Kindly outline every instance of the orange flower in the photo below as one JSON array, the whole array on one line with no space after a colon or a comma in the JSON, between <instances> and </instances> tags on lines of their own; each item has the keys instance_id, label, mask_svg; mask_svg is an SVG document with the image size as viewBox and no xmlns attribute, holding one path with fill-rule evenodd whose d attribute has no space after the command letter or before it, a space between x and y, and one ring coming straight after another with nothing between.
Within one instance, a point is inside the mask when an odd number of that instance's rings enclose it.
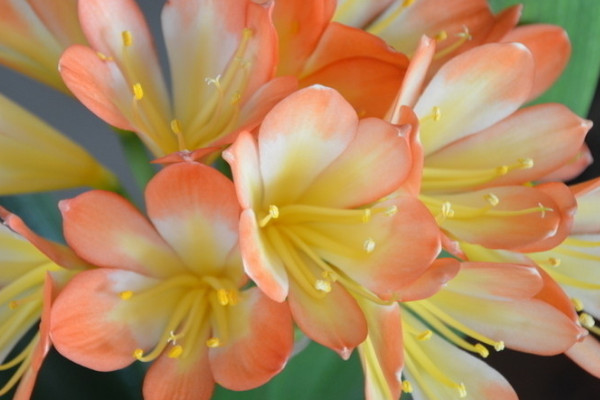
<instances>
[{"instance_id":1,"label":"orange flower","mask_svg":"<svg viewBox=\"0 0 600 400\"><path fill-rule=\"evenodd\" d=\"M110 192L92 191L61 203L66 240L81 257L101 268L77 275L58 297L52 310L50 327L54 344L60 353L80 364L101 371L121 369L135 361L154 361L145 378L143 390L145 399L209 399L215 382L233 390L246 390L264 383L283 368L291 351L293 340L291 320L287 306L268 299L256 288L241 290L246 281L239 256L237 227L239 211L232 182L213 169L198 163L181 163L163 169L148 184L145 195L150 222L124 199Z\"/></svg>"},{"instance_id":2,"label":"orange flower","mask_svg":"<svg viewBox=\"0 0 600 400\"><path fill-rule=\"evenodd\" d=\"M533 54L537 68L533 86L529 99L533 99L548 88L559 76L566 65L571 51L571 47L566 32L558 26L539 24L515 27L520 17L522 6L518 5L507 8L497 15L492 13L487 0L448 0L443 3L444 10L440 13L440 2L436 0L406 0L402 1L382 0L339 0L334 20L363 29L382 38L395 49L412 57L416 54L420 37L426 35L436 39L437 49L430 71L429 77L451 58L483 44L495 42L518 42L526 45Z\"/></svg>"},{"instance_id":3,"label":"orange flower","mask_svg":"<svg viewBox=\"0 0 600 400\"><path fill-rule=\"evenodd\" d=\"M257 4L252 0L235 1L176 0L167 2L162 10L163 32L168 55L173 96L169 96L149 29L139 8L134 0L83 0L78 2L82 27L91 46L71 46L62 56L60 62L61 75L75 96L103 120L116 127L137 132L154 155L161 156L180 150L191 150L228 141L238 129L255 127L266 112L275 102L295 88L295 82L292 78L272 80L276 61L276 35L270 19L270 6Z\"/></svg>"},{"instance_id":4,"label":"orange flower","mask_svg":"<svg viewBox=\"0 0 600 400\"><path fill-rule=\"evenodd\" d=\"M73 44L86 42L79 25L77 13L77 0L7 0L0 3L0 63L64 92L69 93L62 80L57 70L58 60L64 49Z\"/></svg>"},{"instance_id":5,"label":"orange flower","mask_svg":"<svg viewBox=\"0 0 600 400\"><path fill-rule=\"evenodd\" d=\"M345 358L367 337L367 323L360 301L384 304L402 295L402 290L425 272L439 251L439 234L430 214L404 185L413 168L412 142L407 130L373 118L360 120L351 106L334 90L319 85L297 91L277 105L266 117L256 138L244 132L223 155L231 165L238 196L243 209L240 224L240 245L247 273L268 296L277 301L288 299L293 317L299 326L309 337L337 351ZM418 238L410 233L419 231Z\"/></svg>"}]
</instances>

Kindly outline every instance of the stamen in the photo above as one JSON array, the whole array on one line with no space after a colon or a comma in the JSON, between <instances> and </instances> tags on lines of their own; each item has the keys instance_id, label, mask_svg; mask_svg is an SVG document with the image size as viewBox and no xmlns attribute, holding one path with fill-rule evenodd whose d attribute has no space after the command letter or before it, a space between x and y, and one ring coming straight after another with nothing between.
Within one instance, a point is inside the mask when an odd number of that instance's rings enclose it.
<instances>
[{"instance_id":1,"label":"stamen","mask_svg":"<svg viewBox=\"0 0 600 400\"><path fill-rule=\"evenodd\" d=\"M440 42L447 39L448 36L446 31L444 30L443 30L434 35L434 40L437 40L435 41Z\"/></svg>"},{"instance_id":2,"label":"stamen","mask_svg":"<svg viewBox=\"0 0 600 400\"><path fill-rule=\"evenodd\" d=\"M403 380L402 383L402 391L405 393L412 393L413 391L412 384L407 380Z\"/></svg>"},{"instance_id":3,"label":"stamen","mask_svg":"<svg viewBox=\"0 0 600 400\"><path fill-rule=\"evenodd\" d=\"M582 312L579 316L579 321L585 328L589 329L595 326L595 322L594 318L590 315L586 313Z\"/></svg>"},{"instance_id":4,"label":"stamen","mask_svg":"<svg viewBox=\"0 0 600 400\"><path fill-rule=\"evenodd\" d=\"M169 351L167 355L170 358L178 358L182 355L183 351L183 347L179 345L174 345Z\"/></svg>"},{"instance_id":5,"label":"stamen","mask_svg":"<svg viewBox=\"0 0 600 400\"><path fill-rule=\"evenodd\" d=\"M133 292L129 290L128 290L120 293L119 296L122 300L128 300L133 296Z\"/></svg>"},{"instance_id":6,"label":"stamen","mask_svg":"<svg viewBox=\"0 0 600 400\"><path fill-rule=\"evenodd\" d=\"M144 92L141 83L137 82L132 87L134 95L135 100L141 100L144 96Z\"/></svg>"},{"instance_id":7,"label":"stamen","mask_svg":"<svg viewBox=\"0 0 600 400\"><path fill-rule=\"evenodd\" d=\"M211 348L215 348L220 346L221 344L221 343L218 337L211 337L206 341L206 345Z\"/></svg>"},{"instance_id":8,"label":"stamen","mask_svg":"<svg viewBox=\"0 0 600 400\"><path fill-rule=\"evenodd\" d=\"M463 31L454 35L459 39L444 49L441 50L435 54L434 59L439 59L455 51L466 42L472 39L467 26L463 26ZM440 31L435 37L436 41L439 42L446 40L449 37L445 31Z\"/></svg>"},{"instance_id":9,"label":"stamen","mask_svg":"<svg viewBox=\"0 0 600 400\"><path fill-rule=\"evenodd\" d=\"M364 241L363 246L364 250L369 254L373 252L374 251L376 246L376 242L371 238L369 238Z\"/></svg>"},{"instance_id":10,"label":"stamen","mask_svg":"<svg viewBox=\"0 0 600 400\"><path fill-rule=\"evenodd\" d=\"M219 304L223 306L227 306L229 303L229 297L227 291L224 289L220 289L215 293L217 293L217 297Z\"/></svg>"},{"instance_id":11,"label":"stamen","mask_svg":"<svg viewBox=\"0 0 600 400\"><path fill-rule=\"evenodd\" d=\"M571 301L574 307L577 312L581 312L584 308L583 302L579 299L577 298L571 298Z\"/></svg>"},{"instance_id":12,"label":"stamen","mask_svg":"<svg viewBox=\"0 0 600 400\"><path fill-rule=\"evenodd\" d=\"M549 257L551 258L548 258L548 262L552 267L556 267L560 266L561 262L561 260L557 258L553 257Z\"/></svg>"},{"instance_id":13,"label":"stamen","mask_svg":"<svg viewBox=\"0 0 600 400\"><path fill-rule=\"evenodd\" d=\"M442 117L442 112L440 107L439 106L436 106L432 107L431 113L424 116L425 117L420 118L420 121L432 120L436 122L440 121Z\"/></svg>"},{"instance_id":14,"label":"stamen","mask_svg":"<svg viewBox=\"0 0 600 400\"><path fill-rule=\"evenodd\" d=\"M97 56L103 61L113 61L113 58L104 54L105 53L100 52L96 52Z\"/></svg>"},{"instance_id":15,"label":"stamen","mask_svg":"<svg viewBox=\"0 0 600 400\"><path fill-rule=\"evenodd\" d=\"M319 291L326 293L330 293L332 289L331 284L328 280L322 280L320 279L315 281L315 289L317 289Z\"/></svg>"},{"instance_id":16,"label":"stamen","mask_svg":"<svg viewBox=\"0 0 600 400\"><path fill-rule=\"evenodd\" d=\"M279 208L278 207L274 205L270 205L269 208L268 214L259 221L259 226L262 228L266 226L270 221L271 219L275 219L279 218L280 214Z\"/></svg>"},{"instance_id":17,"label":"stamen","mask_svg":"<svg viewBox=\"0 0 600 400\"><path fill-rule=\"evenodd\" d=\"M492 206L494 207L498 205L500 201L498 197L492 193L490 193L484 196L484 197L487 202Z\"/></svg>"},{"instance_id":18,"label":"stamen","mask_svg":"<svg viewBox=\"0 0 600 400\"><path fill-rule=\"evenodd\" d=\"M285 222L290 224L308 222L325 222L349 224L366 223L370 221L372 215L386 211L386 209L379 208L349 209L323 207L303 204L289 204L277 209L277 218L285 218Z\"/></svg>"},{"instance_id":19,"label":"stamen","mask_svg":"<svg viewBox=\"0 0 600 400\"><path fill-rule=\"evenodd\" d=\"M122 32L122 42L124 47L128 47L132 45L133 43L133 39L131 31L127 30L123 31Z\"/></svg>"},{"instance_id":20,"label":"stamen","mask_svg":"<svg viewBox=\"0 0 600 400\"><path fill-rule=\"evenodd\" d=\"M431 330L427 329L416 336L417 340L421 341L425 341L431 339L432 335L433 337L433 333Z\"/></svg>"}]
</instances>

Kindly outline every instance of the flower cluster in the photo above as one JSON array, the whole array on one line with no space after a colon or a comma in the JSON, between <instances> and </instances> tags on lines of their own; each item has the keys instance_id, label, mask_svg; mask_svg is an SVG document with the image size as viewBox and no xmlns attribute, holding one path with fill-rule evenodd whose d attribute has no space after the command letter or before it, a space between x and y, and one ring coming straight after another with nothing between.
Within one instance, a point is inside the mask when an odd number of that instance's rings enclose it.
<instances>
[{"instance_id":1,"label":"flower cluster","mask_svg":"<svg viewBox=\"0 0 600 400\"><path fill-rule=\"evenodd\" d=\"M14 399L29 399L50 346L77 364L98 371L117 371L137 362L149 363L142 384L144 400L210 399L216 384L238 392L263 385L280 372L308 338L348 359L356 349L363 367L366 399L398 400L405 392L415 399L451 399L506 400L518 397L506 379L480 359L505 348L541 355L566 354L584 369L600 378L600 344L593 317L600 318L600 179L569 186L562 182L577 176L592 160L584 139L592 124L559 104L525 105L551 86L567 63L571 46L563 29L548 25L517 26L521 8L516 6L494 15L484 0L359 0L168 0L161 11L163 38L155 38L135 0L7 0L0 5L0 63L73 97L115 130L129 150L142 150L142 158L130 159L143 189L144 209L137 209L116 175L67 138L7 98L0 97L0 195L11 195L84 187L94 188L59 202L65 244L53 242L33 232L19 216L0 206L0 368L12 371L0 394L16 389ZM161 64L155 41L164 40L168 61Z\"/></svg>"}]
</instances>

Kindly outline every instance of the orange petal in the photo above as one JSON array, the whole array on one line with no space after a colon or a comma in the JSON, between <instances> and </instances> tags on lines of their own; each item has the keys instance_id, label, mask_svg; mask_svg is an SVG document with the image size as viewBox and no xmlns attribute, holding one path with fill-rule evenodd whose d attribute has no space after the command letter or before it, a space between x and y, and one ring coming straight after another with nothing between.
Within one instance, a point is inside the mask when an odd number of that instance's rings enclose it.
<instances>
[{"instance_id":1,"label":"orange petal","mask_svg":"<svg viewBox=\"0 0 600 400\"><path fill-rule=\"evenodd\" d=\"M478 47L453 58L438 71L424 91L414 108L416 113L421 119L421 138L426 154L430 154L446 145L492 125L514 112L526 99L530 92L534 66L532 56L525 46L514 43L510 44L489 44ZM440 111L439 117L430 117L436 108Z\"/></svg>"},{"instance_id":2,"label":"orange petal","mask_svg":"<svg viewBox=\"0 0 600 400\"><path fill-rule=\"evenodd\" d=\"M66 240L79 256L95 265L111 268L126 269L159 277L169 276L177 271L185 271L183 266L173 251L159 235L147 219L131 204L121 197L111 192L97 191L89 191L70 200L64 200L59 203L64 221L64 232Z\"/></svg>"},{"instance_id":3,"label":"orange petal","mask_svg":"<svg viewBox=\"0 0 600 400\"><path fill-rule=\"evenodd\" d=\"M343 153L322 172L297 202L304 204L317 204L328 207L339 208L353 208L374 202L388 195L400 186L412 168L412 157L407 138L402 135L403 131L395 126L375 118L360 120L357 134Z\"/></svg>"},{"instance_id":4,"label":"orange petal","mask_svg":"<svg viewBox=\"0 0 600 400\"><path fill-rule=\"evenodd\" d=\"M586 168L592 164L593 158L590 150L586 144L584 143L577 154L570 160L560 168L548 174L539 180L541 182L564 181L568 181L573 179L580 175Z\"/></svg>"},{"instance_id":5,"label":"orange petal","mask_svg":"<svg viewBox=\"0 0 600 400\"><path fill-rule=\"evenodd\" d=\"M143 385L143 395L145 400L162 400L166 399L189 400L210 400L214 389L214 380L210 371L207 347L203 346L198 346L202 349L195 355L194 359L187 363L183 363L180 359L170 358L164 353L156 360L153 363L146 374Z\"/></svg>"},{"instance_id":6,"label":"orange petal","mask_svg":"<svg viewBox=\"0 0 600 400\"><path fill-rule=\"evenodd\" d=\"M395 206L398 211L392 215L380 214L374 215L369 223L357 225L314 224L314 229L325 237L335 238L345 248L355 250L344 253L319 246L318 242L314 244L319 255L328 262L336 266L351 278L383 298L394 298L399 295L395 290L403 288L405 284L418 278L431 264L440 251L440 237L439 230L427 209L415 198L402 196L392 201L379 204L384 209ZM419 231L418 246L411 239L417 226ZM365 244L368 240L375 247L368 252L365 248Z\"/></svg>"},{"instance_id":7,"label":"orange petal","mask_svg":"<svg viewBox=\"0 0 600 400\"><path fill-rule=\"evenodd\" d=\"M63 290L53 304L50 321L50 333L52 342L62 355L79 364L100 371L109 371L123 368L135 361L133 351L139 348L145 349L155 344L160 333L160 325L169 317L168 307L175 304L163 305L161 310L153 306L152 318L140 318L140 306L135 310L127 309L131 304L121 299L120 293L127 290L136 290L152 284L155 280L127 271L98 269L83 272L75 276Z\"/></svg>"},{"instance_id":8,"label":"orange petal","mask_svg":"<svg viewBox=\"0 0 600 400\"><path fill-rule=\"evenodd\" d=\"M250 208L242 212L240 219L240 247L244 262L244 266L247 274L268 297L278 302L283 302L288 294L288 276L282 261L271 248L268 241L264 237L262 229L258 226L255 213Z\"/></svg>"},{"instance_id":9,"label":"orange petal","mask_svg":"<svg viewBox=\"0 0 600 400\"><path fill-rule=\"evenodd\" d=\"M558 78L565 68L569 60L571 52L571 45L567 34L565 30L559 26L543 24L534 24L515 28L502 38L502 42L518 42L524 44L531 52L533 56L535 64L535 73L533 87L532 91L529 96L528 100L534 99L547 90Z\"/></svg>"},{"instance_id":10,"label":"orange petal","mask_svg":"<svg viewBox=\"0 0 600 400\"><path fill-rule=\"evenodd\" d=\"M430 297L439 291L443 287L459 272L461 264L456 260L451 258L445 258L441 259L436 259L433 263L420 277L397 290L398 296L398 301L404 302L418 300Z\"/></svg>"},{"instance_id":11,"label":"orange petal","mask_svg":"<svg viewBox=\"0 0 600 400\"><path fill-rule=\"evenodd\" d=\"M209 349L210 365L215 381L226 388L234 390L247 390L262 385L283 369L291 353L293 346L293 332L291 315L287 304L275 302L264 296L256 287L242 293L241 301L228 313L228 326L231 333L228 343L221 347Z\"/></svg>"},{"instance_id":12,"label":"orange petal","mask_svg":"<svg viewBox=\"0 0 600 400\"><path fill-rule=\"evenodd\" d=\"M597 339L590 335L587 335L582 341L575 344L568 350L564 353L580 367L597 378L600 378L600 364L598 361L600 358L600 344Z\"/></svg>"},{"instance_id":13,"label":"orange petal","mask_svg":"<svg viewBox=\"0 0 600 400\"><path fill-rule=\"evenodd\" d=\"M596 234L600 233L600 204L600 178L596 178L570 187L577 200L577 211L574 219L573 234Z\"/></svg>"},{"instance_id":14,"label":"orange petal","mask_svg":"<svg viewBox=\"0 0 600 400\"><path fill-rule=\"evenodd\" d=\"M278 75L297 75L301 70L306 60L317 45L322 34L332 17L337 3L332 0L313 0L309 1L303 0L290 0L288 1L276 2L273 12L273 20L276 27L279 40L279 56Z\"/></svg>"},{"instance_id":15,"label":"orange petal","mask_svg":"<svg viewBox=\"0 0 600 400\"><path fill-rule=\"evenodd\" d=\"M334 90L320 86L314 86L294 93L275 106L265 118L260 129L258 142L260 169L265 189L265 200L273 204L288 204L294 202L312 183L316 177L344 151L355 136L358 120L355 112L343 97ZM238 157L237 162L243 165L244 161ZM310 155L310 161L306 156Z\"/></svg>"},{"instance_id":16,"label":"orange petal","mask_svg":"<svg viewBox=\"0 0 600 400\"><path fill-rule=\"evenodd\" d=\"M366 339L367 333L367 324L363 312L356 301L342 286L337 283L332 284L332 290L320 299L315 298L305 292L291 280L289 299L290 309L295 322L306 335L315 341L337 352L344 359L348 359L353 349Z\"/></svg>"},{"instance_id":17,"label":"orange petal","mask_svg":"<svg viewBox=\"0 0 600 400\"><path fill-rule=\"evenodd\" d=\"M558 104L544 104L521 109L503 120L484 130L454 142L434 153L427 156L425 165L430 168L447 169L487 170L517 164L522 160L532 160L533 166L514 169L483 186L495 186L515 184L536 180L559 168L577 155L587 133L591 127L591 123L581 118L562 105Z\"/></svg>"},{"instance_id":18,"label":"orange petal","mask_svg":"<svg viewBox=\"0 0 600 400\"><path fill-rule=\"evenodd\" d=\"M145 193L148 216L159 233L189 269L200 275L220 275L233 251L237 252L238 232L238 225L240 210L232 182L215 169L202 164L190 162L172 165L158 172L148 184ZM227 273L232 273L236 278L230 277L237 281L241 280L242 268L241 263L232 265Z\"/></svg>"},{"instance_id":19,"label":"orange petal","mask_svg":"<svg viewBox=\"0 0 600 400\"><path fill-rule=\"evenodd\" d=\"M66 85L81 102L99 117L109 124L124 130L130 130L134 129L127 118L122 113L120 104L115 104L116 99L127 99L131 102L131 96L124 78L112 63L108 63L100 59L96 52L86 46L76 45L68 48L62 55L59 61L59 70Z\"/></svg>"},{"instance_id":20,"label":"orange petal","mask_svg":"<svg viewBox=\"0 0 600 400\"><path fill-rule=\"evenodd\" d=\"M562 218L561 210L553 198L541 190L535 188L522 186L505 186L496 187L492 190L482 190L458 194L440 195L440 201L446 201L450 203L454 212L453 216L442 221L439 225L453 237L471 243L480 244L489 248L501 248L505 249L522 248L528 245L546 239L555 235Z\"/></svg>"},{"instance_id":21,"label":"orange petal","mask_svg":"<svg viewBox=\"0 0 600 400\"><path fill-rule=\"evenodd\" d=\"M365 377L365 396L367 400L386 399L399 399L402 389L401 376L404 360L404 355L400 309L397 303L385 306L377 305L369 301L362 301L361 306L367 319L369 330L369 334L365 342L359 345L359 351ZM381 380L382 374L385 381Z\"/></svg>"}]
</instances>

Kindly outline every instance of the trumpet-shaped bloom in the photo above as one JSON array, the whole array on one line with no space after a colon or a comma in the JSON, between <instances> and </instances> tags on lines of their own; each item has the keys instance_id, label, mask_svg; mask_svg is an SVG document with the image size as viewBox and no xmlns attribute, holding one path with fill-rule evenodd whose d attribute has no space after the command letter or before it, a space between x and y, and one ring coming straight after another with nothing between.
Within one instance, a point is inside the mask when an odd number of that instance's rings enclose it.
<instances>
[{"instance_id":1,"label":"trumpet-shaped bloom","mask_svg":"<svg viewBox=\"0 0 600 400\"><path fill-rule=\"evenodd\" d=\"M91 47L71 46L61 57L60 70L65 83L78 99L97 115L108 123L122 129L136 131L155 156L163 156L179 150L192 150L225 141L241 127L252 129L275 102L295 88L295 79L271 79L275 71L276 53L276 35L269 16L271 6L258 4L250 0L238 1L178 0L166 2L162 12L163 32L168 55L173 93L171 97L168 93L150 32L142 13L134 0L81 0L79 4L79 14L82 26Z\"/></svg>"},{"instance_id":2,"label":"trumpet-shaped bloom","mask_svg":"<svg viewBox=\"0 0 600 400\"><path fill-rule=\"evenodd\" d=\"M536 72L532 91L529 98L535 98L552 84L566 66L571 50L571 46L565 31L558 26L539 24L520 27L515 27L520 17L522 6L518 5L507 8L497 15L493 15L487 0L452 0L444 2L444 12L440 12L440 5L438 0L379 1L369 0L339 0L334 19L356 27L361 27L367 31L380 37L396 49L412 57L417 51L419 40L423 34L436 39L437 51L430 70L429 77L451 58L480 45L493 42L518 42L526 45L533 54L536 62Z\"/></svg>"},{"instance_id":3,"label":"trumpet-shaped bloom","mask_svg":"<svg viewBox=\"0 0 600 400\"><path fill-rule=\"evenodd\" d=\"M2 195L61 189L83 186L90 186L100 188L110 188L116 186L116 177L101 165L83 149L30 113L8 99L0 95L0 157L2 161L0 168L0 191Z\"/></svg>"},{"instance_id":4,"label":"trumpet-shaped bloom","mask_svg":"<svg viewBox=\"0 0 600 400\"><path fill-rule=\"evenodd\" d=\"M292 75L298 78L300 88L316 84L332 87L342 94L347 101L351 103L361 117L380 117L384 116L400 85L408 64L407 56L389 47L381 38L359 29L331 21L335 10L335 0L283 0L275 2L273 17L279 40L279 59L277 70L277 75Z\"/></svg>"},{"instance_id":5,"label":"trumpet-shaped bloom","mask_svg":"<svg viewBox=\"0 0 600 400\"><path fill-rule=\"evenodd\" d=\"M213 169L198 163L180 163L162 170L149 183L145 192L149 221L124 199L110 192L92 191L61 203L66 241L79 255L100 268L82 273L73 279L58 297L53 307L50 327L53 342L60 353L80 364L101 371L123 368L136 360L154 361L145 378L143 391L146 399L209 399L215 382L234 390L245 390L262 384L283 368L291 351L293 339L291 320L287 306L270 300L256 288L241 290L246 281L238 251L238 227L239 210L232 182Z\"/></svg>"},{"instance_id":6,"label":"trumpet-shaped bloom","mask_svg":"<svg viewBox=\"0 0 600 400\"><path fill-rule=\"evenodd\" d=\"M574 199L564 184L556 183L528 187L523 184L542 178L564 166L579 152L591 123L580 118L561 105L545 104L518 110L530 93L534 69L531 53L521 44L487 44L464 53L452 59L439 70L423 90L419 89L425 80L426 68L434 54L434 42L424 38L410 68L397 102L413 107L420 120L420 133L425 157L420 195L451 240L475 243L491 248L537 251L553 247L567 235L575 205Z\"/></svg>"},{"instance_id":7,"label":"trumpet-shaped bloom","mask_svg":"<svg viewBox=\"0 0 600 400\"><path fill-rule=\"evenodd\" d=\"M61 286L80 270L88 266L63 246L46 240L29 230L20 218L0 207L0 216L4 224L0 224L0 363L0 370L15 369L12 376L0 390L0 396L4 395L21 379L14 400L25 400L30 398L39 369L50 346L48 331L51 304ZM38 331L18 354L8 359L10 353L31 328L42 318Z\"/></svg>"},{"instance_id":8,"label":"trumpet-shaped bloom","mask_svg":"<svg viewBox=\"0 0 600 400\"><path fill-rule=\"evenodd\" d=\"M490 347L498 351L505 347L540 354L557 354L566 350L585 334L584 330L554 305L539 297L546 289L546 282L535 266L508 263L480 262L462 262L461 271L436 294L428 299L402 304L406 369L405 391L411 391L415 399L459 399L467 396L478 399L517 399L516 394L502 376L481 361L458 348L486 358Z\"/></svg>"},{"instance_id":9,"label":"trumpet-shaped bloom","mask_svg":"<svg viewBox=\"0 0 600 400\"><path fill-rule=\"evenodd\" d=\"M377 303L402 296L402 288L423 274L439 251L439 234L433 220L421 203L408 191L400 191L405 181L411 174L414 162L410 139L404 129L370 117L359 122L356 112L336 91L318 85L298 91L281 102L265 117L257 138L244 132L223 155L231 165L238 196L243 209L240 224L240 245L247 273L268 296L280 302L288 298L294 320L310 337L347 357L352 349L367 338L367 322L356 297ZM410 233L419 231L418 239Z\"/></svg>"},{"instance_id":10,"label":"trumpet-shaped bloom","mask_svg":"<svg viewBox=\"0 0 600 400\"><path fill-rule=\"evenodd\" d=\"M77 12L77 0L5 0L0 5L0 63L64 92L69 93L57 70L58 60L64 49L73 44L84 44L85 40L78 21Z\"/></svg>"}]
</instances>

